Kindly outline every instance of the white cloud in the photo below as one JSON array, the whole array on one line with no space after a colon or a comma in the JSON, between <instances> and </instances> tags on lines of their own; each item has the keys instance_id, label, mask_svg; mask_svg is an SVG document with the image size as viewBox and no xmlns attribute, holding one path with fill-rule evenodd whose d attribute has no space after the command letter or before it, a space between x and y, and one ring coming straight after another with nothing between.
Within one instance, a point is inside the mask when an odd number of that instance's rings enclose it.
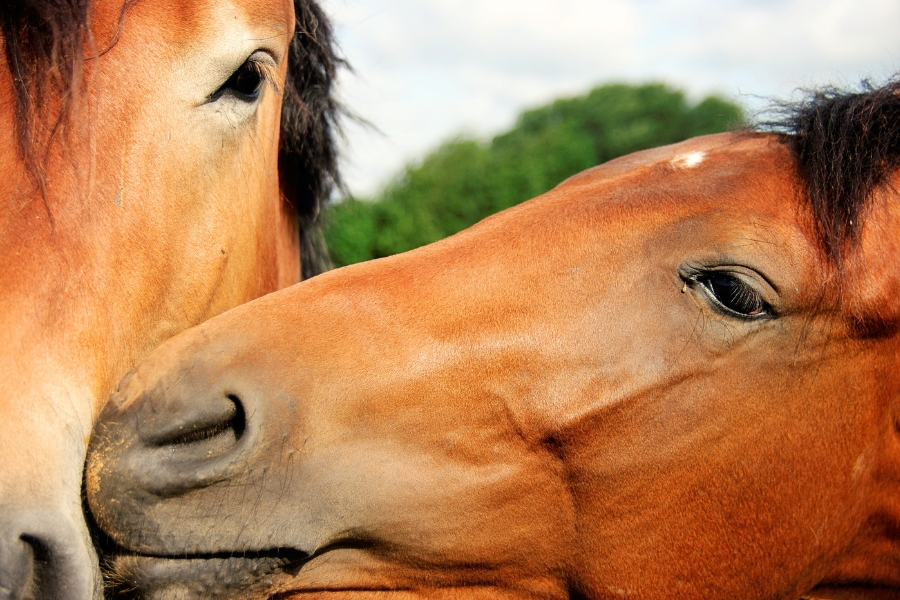
<instances>
[{"instance_id":1,"label":"white cloud","mask_svg":"<svg viewBox=\"0 0 900 600\"><path fill-rule=\"evenodd\" d=\"M578 94L607 81L664 81L684 88L695 98L715 90L753 105L754 100L741 94L786 96L793 88L827 82L852 83L863 77L883 78L900 68L899 3L894 0L526 0L323 0L325 9L335 21L343 50L356 72L343 77L341 93L350 107L381 130L384 135L349 126L345 173L353 193L371 194L407 162L418 158L441 141L461 131L487 136L510 126L518 112L560 96Z\"/></svg>"}]
</instances>

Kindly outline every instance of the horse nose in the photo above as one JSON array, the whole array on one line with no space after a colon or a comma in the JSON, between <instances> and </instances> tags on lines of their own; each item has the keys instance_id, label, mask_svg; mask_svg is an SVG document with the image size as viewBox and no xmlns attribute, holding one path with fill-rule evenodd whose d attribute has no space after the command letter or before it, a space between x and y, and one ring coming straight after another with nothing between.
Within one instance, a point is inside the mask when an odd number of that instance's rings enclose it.
<instances>
[{"instance_id":1,"label":"horse nose","mask_svg":"<svg viewBox=\"0 0 900 600\"><path fill-rule=\"evenodd\" d=\"M174 394L150 395L128 408L124 413L110 416L102 413L91 447L90 456L103 455L102 461L92 460L90 464L102 463L101 470L112 476L105 478L104 495L112 494L108 500L120 498L123 491L131 496L141 492L160 497L178 495L191 489L205 487L228 477L232 467L242 452L247 424L247 417L243 400L234 392L225 392L205 399L179 396L177 386ZM119 480L130 489L117 490ZM89 468L89 491L93 470Z\"/></svg>"},{"instance_id":2,"label":"horse nose","mask_svg":"<svg viewBox=\"0 0 900 600\"><path fill-rule=\"evenodd\" d=\"M156 536L147 532L147 518L168 499L230 479L244 467L246 454L254 447L253 432L261 420L259 412L247 412L247 395L236 391L237 385L222 384L230 376L208 372L201 361L148 388L142 386L147 381L124 383L101 412L90 443L85 482L89 506L100 528L119 541L128 538L135 550L140 550ZM134 535L134 531L142 532L143 537Z\"/></svg>"},{"instance_id":3,"label":"horse nose","mask_svg":"<svg viewBox=\"0 0 900 600\"><path fill-rule=\"evenodd\" d=\"M68 598L85 600L100 597L100 586L93 576L93 566L94 558L88 548L88 542L71 520L56 511L32 508L24 509L8 506L0 506L0 600L35 600Z\"/></svg>"}]
</instances>

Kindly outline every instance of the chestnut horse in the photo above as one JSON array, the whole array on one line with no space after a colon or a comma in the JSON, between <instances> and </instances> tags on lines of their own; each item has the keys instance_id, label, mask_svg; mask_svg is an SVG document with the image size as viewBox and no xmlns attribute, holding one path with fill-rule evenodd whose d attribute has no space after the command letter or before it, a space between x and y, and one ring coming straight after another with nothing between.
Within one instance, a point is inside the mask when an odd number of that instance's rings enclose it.
<instances>
[{"instance_id":1,"label":"chestnut horse","mask_svg":"<svg viewBox=\"0 0 900 600\"><path fill-rule=\"evenodd\" d=\"M573 177L545 195L486 220L463 233L413 252L335 271L235 309L167 342L125 378L98 421L88 458L86 482L89 506L106 535L115 580L142 597L328 598L793 599L800 597L873 599L900 598L900 201L900 83L858 94L821 93L791 117L793 133L731 132L627 156Z\"/></svg>"},{"instance_id":2,"label":"chestnut horse","mask_svg":"<svg viewBox=\"0 0 900 600\"><path fill-rule=\"evenodd\" d=\"M17 0L0 6L4 53L0 73L0 341L0 598L83 599L101 597L99 567L82 510L82 473L88 438L98 411L124 373L166 338L239 304L298 281L320 269L316 215L336 176L333 131L337 108L330 89L337 65L328 22L311 0L127 0Z\"/></svg>"}]
</instances>

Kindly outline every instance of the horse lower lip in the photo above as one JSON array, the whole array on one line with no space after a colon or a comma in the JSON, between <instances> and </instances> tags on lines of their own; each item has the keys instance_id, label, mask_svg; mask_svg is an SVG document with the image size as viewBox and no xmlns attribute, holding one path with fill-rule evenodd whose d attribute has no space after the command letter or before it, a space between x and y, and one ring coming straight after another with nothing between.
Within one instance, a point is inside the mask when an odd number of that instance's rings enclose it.
<instances>
[{"instance_id":1,"label":"horse lower lip","mask_svg":"<svg viewBox=\"0 0 900 600\"><path fill-rule=\"evenodd\" d=\"M124 591L137 588L142 590L142 597L151 598L227 597L246 593L250 591L264 591L274 584L273 578L281 573L293 571L294 567L298 567L309 557L304 553L288 549L277 549L272 551L211 555L155 556L124 554L109 557L107 561L107 580L113 587L113 591Z\"/></svg>"},{"instance_id":2,"label":"horse lower lip","mask_svg":"<svg viewBox=\"0 0 900 600\"><path fill-rule=\"evenodd\" d=\"M799 600L836 597L841 598L862 598L874 600L883 600L896 599L898 591L895 583L887 581L883 582L866 582L838 584L819 584Z\"/></svg>"}]
</instances>

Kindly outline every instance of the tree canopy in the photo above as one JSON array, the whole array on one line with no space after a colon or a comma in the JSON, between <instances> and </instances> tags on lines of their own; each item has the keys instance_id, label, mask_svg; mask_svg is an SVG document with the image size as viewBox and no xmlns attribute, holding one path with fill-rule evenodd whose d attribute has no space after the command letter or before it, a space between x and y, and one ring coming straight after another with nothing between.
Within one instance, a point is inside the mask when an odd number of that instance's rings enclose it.
<instances>
[{"instance_id":1,"label":"tree canopy","mask_svg":"<svg viewBox=\"0 0 900 600\"><path fill-rule=\"evenodd\" d=\"M585 96L557 100L550 105L522 113L513 129L485 142L461 136L444 143L417 164L408 166L373 200L351 198L331 205L325 212L326 241L337 267L406 251L438 240L466 228L492 214L548 191L566 178L585 169L635 151L677 142L698 135L720 132L741 123L744 115L738 106L713 95L692 106L682 91L659 84L640 85L612 84L596 88Z\"/></svg>"}]
</instances>

